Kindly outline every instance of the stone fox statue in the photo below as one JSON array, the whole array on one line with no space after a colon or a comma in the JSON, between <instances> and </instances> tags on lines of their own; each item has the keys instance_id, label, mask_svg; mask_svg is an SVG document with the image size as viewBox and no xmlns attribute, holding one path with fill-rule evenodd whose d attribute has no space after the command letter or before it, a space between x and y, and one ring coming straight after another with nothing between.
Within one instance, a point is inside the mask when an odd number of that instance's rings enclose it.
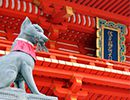
<instances>
[{"instance_id":1,"label":"stone fox statue","mask_svg":"<svg viewBox=\"0 0 130 100\"><path fill-rule=\"evenodd\" d=\"M37 94L41 94L38 90L35 83L33 78L32 71L34 69L34 65L36 58L36 56L34 50L34 45L37 45L37 50L41 50L40 51L44 50L47 52L48 52L47 48L45 46L45 42L49 41L48 40L48 39L44 34L44 32L41 27L37 24L32 24L28 17L26 17L26 18L22 24L21 26L21 30L19 35L15 40L12 46L11 52L7 55L0 57L0 89L2 88L9 87L11 83L15 82L16 86L19 88L25 89L24 88L24 81L26 82L32 93Z\"/></svg>"}]
</instances>

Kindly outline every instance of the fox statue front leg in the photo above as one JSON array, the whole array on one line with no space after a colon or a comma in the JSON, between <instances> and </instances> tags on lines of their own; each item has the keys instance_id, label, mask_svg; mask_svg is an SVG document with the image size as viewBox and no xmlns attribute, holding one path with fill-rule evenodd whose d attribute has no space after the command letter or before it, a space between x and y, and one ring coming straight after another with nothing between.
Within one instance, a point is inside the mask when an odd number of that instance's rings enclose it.
<instances>
[{"instance_id":1,"label":"fox statue front leg","mask_svg":"<svg viewBox=\"0 0 130 100\"><path fill-rule=\"evenodd\" d=\"M40 94L41 96L41 94L38 90L36 84L35 84L32 72L32 66L29 66L29 63L28 65L25 61L22 65L21 73L23 77L29 88L33 94ZM42 93L42 95L43 95L43 94Z\"/></svg>"}]
</instances>

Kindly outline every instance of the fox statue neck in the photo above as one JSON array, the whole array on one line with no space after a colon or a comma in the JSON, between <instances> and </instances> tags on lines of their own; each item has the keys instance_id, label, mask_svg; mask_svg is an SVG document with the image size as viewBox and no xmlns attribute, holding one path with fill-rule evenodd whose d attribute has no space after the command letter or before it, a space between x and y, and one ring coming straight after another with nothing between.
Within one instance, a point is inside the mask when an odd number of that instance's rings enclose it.
<instances>
[{"instance_id":1,"label":"fox statue neck","mask_svg":"<svg viewBox=\"0 0 130 100\"><path fill-rule=\"evenodd\" d=\"M34 45L36 44L36 41L33 35L26 34L24 33L20 33L18 37L16 38L21 38L30 42Z\"/></svg>"}]
</instances>

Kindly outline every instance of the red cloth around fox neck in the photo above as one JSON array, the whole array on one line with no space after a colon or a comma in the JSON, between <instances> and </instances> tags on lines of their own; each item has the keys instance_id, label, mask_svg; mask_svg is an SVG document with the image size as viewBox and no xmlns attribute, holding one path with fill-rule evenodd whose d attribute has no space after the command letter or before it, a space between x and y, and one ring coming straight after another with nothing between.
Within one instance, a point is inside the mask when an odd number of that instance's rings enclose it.
<instances>
[{"instance_id":1,"label":"red cloth around fox neck","mask_svg":"<svg viewBox=\"0 0 130 100\"><path fill-rule=\"evenodd\" d=\"M36 55L34 49L34 45L30 42L26 40L21 38L17 38L16 41L16 43L13 49L13 51L20 51L24 52L28 54L35 60L36 60Z\"/></svg>"}]
</instances>

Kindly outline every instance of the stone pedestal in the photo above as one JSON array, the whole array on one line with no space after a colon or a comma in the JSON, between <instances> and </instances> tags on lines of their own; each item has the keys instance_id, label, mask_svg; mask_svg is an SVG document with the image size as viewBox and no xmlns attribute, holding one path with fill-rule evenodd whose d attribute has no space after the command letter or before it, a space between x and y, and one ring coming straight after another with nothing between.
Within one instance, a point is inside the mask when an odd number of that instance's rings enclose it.
<instances>
[{"instance_id":1,"label":"stone pedestal","mask_svg":"<svg viewBox=\"0 0 130 100\"><path fill-rule=\"evenodd\" d=\"M0 100L58 100L58 98L56 97L49 96L45 96L33 94L29 94L24 91L20 89L14 88L3 88L5 89L0 89Z\"/></svg>"}]
</instances>

